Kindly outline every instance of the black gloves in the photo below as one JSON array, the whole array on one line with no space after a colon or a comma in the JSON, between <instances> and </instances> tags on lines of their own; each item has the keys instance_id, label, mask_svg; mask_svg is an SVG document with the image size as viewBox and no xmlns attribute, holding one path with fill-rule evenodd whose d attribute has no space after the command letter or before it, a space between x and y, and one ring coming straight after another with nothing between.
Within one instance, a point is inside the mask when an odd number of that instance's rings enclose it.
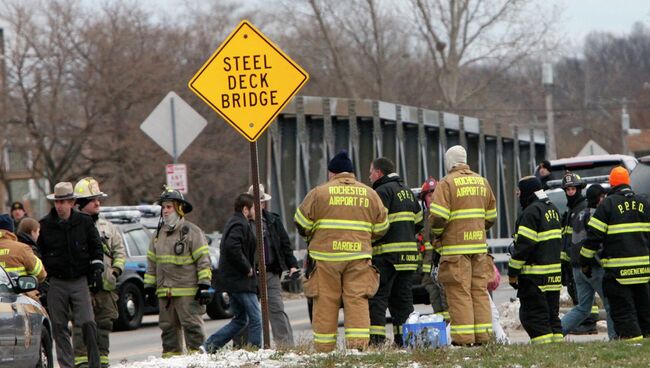
<instances>
[{"instance_id":1,"label":"black gloves","mask_svg":"<svg viewBox=\"0 0 650 368\"><path fill-rule=\"evenodd\" d=\"M147 287L149 288L145 288L145 296L148 301L149 304L153 304L154 302L157 298L156 292L156 288L152 287Z\"/></svg>"},{"instance_id":2,"label":"black gloves","mask_svg":"<svg viewBox=\"0 0 650 368\"><path fill-rule=\"evenodd\" d=\"M210 303L211 302L214 295L214 290L210 288L210 286L203 284L199 284L198 287L195 297L195 298L199 303L201 305L206 305Z\"/></svg>"},{"instance_id":3,"label":"black gloves","mask_svg":"<svg viewBox=\"0 0 650 368\"><path fill-rule=\"evenodd\" d=\"M104 263L96 262L91 264L90 276L89 274L88 279L89 288L92 293L96 293L102 289L103 283L103 279L102 275L104 270Z\"/></svg>"},{"instance_id":4,"label":"black gloves","mask_svg":"<svg viewBox=\"0 0 650 368\"><path fill-rule=\"evenodd\" d=\"M516 276L509 276L509 284L513 289L517 290L518 288L518 277Z\"/></svg>"}]
</instances>

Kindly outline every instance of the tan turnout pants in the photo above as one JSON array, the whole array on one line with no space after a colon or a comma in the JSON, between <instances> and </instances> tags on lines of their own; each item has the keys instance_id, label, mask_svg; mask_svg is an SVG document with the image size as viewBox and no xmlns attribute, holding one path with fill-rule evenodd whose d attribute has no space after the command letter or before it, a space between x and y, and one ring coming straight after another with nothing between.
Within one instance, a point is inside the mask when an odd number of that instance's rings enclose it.
<instances>
[{"instance_id":1,"label":"tan turnout pants","mask_svg":"<svg viewBox=\"0 0 650 368\"><path fill-rule=\"evenodd\" d=\"M459 255L441 256L438 279L443 285L446 296L450 318L452 343L459 345L479 344L488 342L492 331L491 307L487 290L487 284L493 277L493 268L487 254L481 254Z\"/></svg>"},{"instance_id":2,"label":"tan turnout pants","mask_svg":"<svg viewBox=\"0 0 650 368\"><path fill-rule=\"evenodd\" d=\"M320 352L329 352L336 348L338 321L338 313L342 301L344 306L345 341L348 349L364 349L368 347L370 332L370 323L368 299L375 294L379 285L379 275L376 269L370 265L370 259L357 259L359 260L332 262L334 261L317 261L314 270L306 281L304 287L306 297L313 297L313 316L314 348Z\"/></svg>"}]
</instances>

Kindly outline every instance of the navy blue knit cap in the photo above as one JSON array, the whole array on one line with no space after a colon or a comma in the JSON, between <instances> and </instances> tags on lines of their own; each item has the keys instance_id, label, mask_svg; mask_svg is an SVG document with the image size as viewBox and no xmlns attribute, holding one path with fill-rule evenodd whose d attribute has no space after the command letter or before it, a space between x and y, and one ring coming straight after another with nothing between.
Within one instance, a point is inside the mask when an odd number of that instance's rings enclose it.
<instances>
[{"instance_id":1,"label":"navy blue knit cap","mask_svg":"<svg viewBox=\"0 0 650 368\"><path fill-rule=\"evenodd\" d=\"M351 174L354 170L352 162L350 159L346 150L342 150L333 157L330 161L328 165L328 170L333 173L350 172Z\"/></svg>"},{"instance_id":2,"label":"navy blue knit cap","mask_svg":"<svg viewBox=\"0 0 650 368\"><path fill-rule=\"evenodd\" d=\"M15 231L14 228L14 222L10 215L8 214L4 214L0 215L0 229L9 231L13 233Z\"/></svg>"}]
</instances>

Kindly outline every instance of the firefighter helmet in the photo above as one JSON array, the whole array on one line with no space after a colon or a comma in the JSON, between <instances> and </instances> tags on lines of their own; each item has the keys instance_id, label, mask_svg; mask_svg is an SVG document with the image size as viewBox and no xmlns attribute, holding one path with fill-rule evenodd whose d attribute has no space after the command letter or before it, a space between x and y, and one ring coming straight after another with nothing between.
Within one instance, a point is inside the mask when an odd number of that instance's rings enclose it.
<instances>
[{"instance_id":1,"label":"firefighter helmet","mask_svg":"<svg viewBox=\"0 0 650 368\"><path fill-rule=\"evenodd\" d=\"M161 204L166 201L175 201L179 203L181 207L181 209L184 214L188 214L192 211L193 207L188 201L186 201L182 193L178 190L166 187L164 191L161 194L157 204Z\"/></svg>"},{"instance_id":2,"label":"firefighter helmet","mask_svg":"<svg viewBox=\"0 0 650 368\"><path fill-rule=\"evenodd\" d=\"M580 189L584 188L587 184L582 180L580 176L574 173L568 172L566 172L562 180L562 188L565 189L569 187L574 187Z\"/></svg>"},{"instance_id":3,"label":"firefighter helmet","mask_svg":"<svg viewBox=\"0 0 650 368\"><path fill-rule=\"evenodd\" d=\"M100 191L98 183L94 178L90 177L86 177L77 182L74 187L74 192L77 199L103 197L107 197L108 195Z\"/></svg>"},{"instance_id":4,"label":"firefighter helmet","mask_svg":"<svg viewBox=\"0 0 650 368\"><path fill-rule=\"evenodd\" d=\"M425 195L435 190L436 184L437 186L437 181L431 176L428 177L428 178L423 184L420 191L419 196L420 199L423 199Z\"/></svg>"}]
</instances>

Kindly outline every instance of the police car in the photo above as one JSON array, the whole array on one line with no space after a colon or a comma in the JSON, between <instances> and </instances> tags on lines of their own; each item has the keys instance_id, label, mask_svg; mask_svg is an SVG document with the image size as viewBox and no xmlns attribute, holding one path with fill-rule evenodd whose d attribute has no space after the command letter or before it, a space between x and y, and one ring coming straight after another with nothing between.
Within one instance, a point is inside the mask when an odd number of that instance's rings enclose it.
<instances>
[{"instance_id":1,"label":"police car","mask_svg":"<svg viewBox=\"0 0 650 368\"><path fill-rule=\"evenodd\" d=\"M54 366L52 347L51 326L48 314L40 304L22 293L37 289L38 283L34 276L10 276L0 265L0 366L9 368L13 367L20 368L26 367L49 368Z\"/></svg>"}]
</instances>

